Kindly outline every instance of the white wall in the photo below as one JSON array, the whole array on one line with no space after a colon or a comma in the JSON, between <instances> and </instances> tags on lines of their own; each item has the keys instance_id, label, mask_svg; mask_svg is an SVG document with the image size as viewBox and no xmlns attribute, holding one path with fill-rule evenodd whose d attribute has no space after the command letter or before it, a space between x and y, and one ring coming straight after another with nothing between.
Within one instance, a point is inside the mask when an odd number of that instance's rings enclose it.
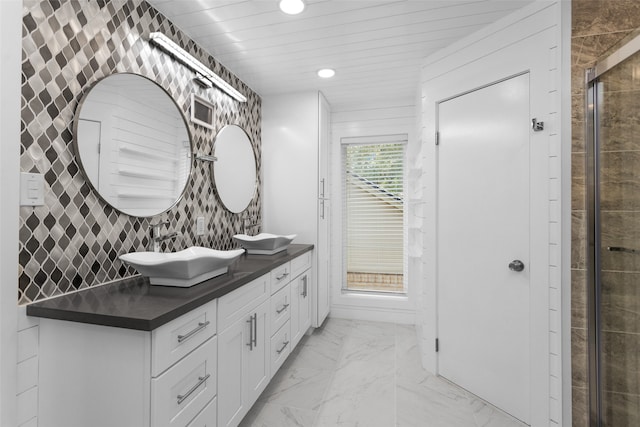
<instances>
[{"instance_id":1,"label":"white wall","mask_svg":"<svg viewBox=\"0 0 640 427\"><path fill-rule=\"evenodd\" d=\"M420 259L415 257L416 253L410 248L417 245L418 230L412 227L418 223L411 217L415 212L414 205L422 202L415 197L419 192L419 177L420 161L416 162L420 146L415 130L416 110L413 99L405 103L392 105L372 105L332 111L331 120L332 131L331 164L332 223L331 238L332 267L331 284L332 303L331 308L331 317L338 317L415 324L415 309L414 296L419 283L420 274L412 267L420 263ZM407 264L406 268L408 279L408 296L383 296L355 294L343 294L342 289L345 274L343 248L343 234L341 151L341 138L392 134L408 134L406 173L408 183L405 222L405 237L408 248Z\"/></svg>"},{"instance_id":2,"label":"white wall","mask_svg":"<svg viewBox=\"0 0 640 427\"><path fill-rule=\"evenodd\" d=\"M17 301L18 229L18 196L16 183L19 179L20 106L21 48L22 0L2 0L0 4L0 165L0 426L17 426L16 390L17 374L16 364L17 332Z\"/></svg>"},{"instance_id":3,"label":"white wall","mask_svg":"<svg viewBox=\"0 0 640 427\"><path fill-rule=\"evenodd\" d=\"M560 203L568 198L566 175L562 172L570 160L569 156L563 156L562 140L569 146L569 139L562 129L567 128L570 115L566 104L560 101L571 88L560 86L570 71L566 65L564 43L568 44L567 33L560 31L566 23L566 11L559 1L538 1L426 59L423 64L421 83L422 88L421 137L423 143L424 241L423 270L424 285L418 297L418 334L425 368L437 373L437 354L434 347L437 330L436 220L437 158L435 143L436 102L525 71L531 74L531 116L545 121L545 131L531 136L531 153L534 168L531 173L532 205L539 208L531 218L533 230L539 231L532 236L531 285L536 290L531 293L532 378L531 403L532 425L571 425L566 412L562 411L563 394L562 383L568 377L562 366L562 341L570 339L561 326L563 303L561 295L570 283L561 279L569 264L563 263L567 243L563 229L566 224Z\"/></svg>"}]
</instances>

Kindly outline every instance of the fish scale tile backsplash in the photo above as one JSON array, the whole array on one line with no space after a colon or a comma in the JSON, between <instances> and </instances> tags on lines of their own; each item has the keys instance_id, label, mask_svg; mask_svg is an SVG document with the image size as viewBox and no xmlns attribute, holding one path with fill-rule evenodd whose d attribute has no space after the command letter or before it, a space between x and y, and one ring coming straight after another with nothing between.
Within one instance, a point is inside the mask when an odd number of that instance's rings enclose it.
<instances>
[{"instance_id":1,"label":"fish scale tile backsplash","mask_svg":"<svg viewBox=\"0 0 640 427\"><path fill-rule=\"evenodd\" d=\"M259 96L207 54L161 14L143 0L81 1L43 1L25 0L23 15L21 166L23 172L43 173L45 177L45 206L20 207L19 272L19 304L25 303L96 285L135 274L133 269L123 266L117 257L122 253L144 250L149 246L149 224L162 220L170 221L169 230L181 233L178 239L163 243L163 250L177 250L193 245L225 249L233 249L232 235L242 231L243 215L232 213L225 209L216 196L210 163L194 162L183 198L166 213L150 218L138 218L119 213L100 199L85 179L73 152L73 122L79 102L95 82L113 73L126 72L139 74L154 80L170 94L185 116L189 118L190 96L194 92L214 104L214 131L189 123L194 153L211 154L215 135L225 124L237 124L246 130L252 141L258 167L258 190L247 211L252 221L260 223L261 205L260 158L261 101ZM194 73L148 43L148 35L155 31L163 32L248 97L248 103L238 103L217 89L205 90L193 82ZM204 215L207 228L204 236L195 236L195 219Z\"/></svg>"}]
</instances>

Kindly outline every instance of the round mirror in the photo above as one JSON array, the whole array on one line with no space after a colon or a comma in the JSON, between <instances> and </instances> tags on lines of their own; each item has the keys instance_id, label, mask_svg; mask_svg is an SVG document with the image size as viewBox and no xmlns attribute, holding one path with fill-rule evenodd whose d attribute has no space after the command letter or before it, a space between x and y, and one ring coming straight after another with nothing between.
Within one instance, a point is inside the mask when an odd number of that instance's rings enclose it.
<instances>
[{"instance_id":1,"label":"round mirror","mask_svg":"<svg viewBox=\"0 0 640 427\"><path fill-rule=\"evenodd\" d=\"M74 123L74 148L86 178L104 201L119 211L133 216L148 217L163 213L175 205L182 196L191 170L191 143L184 117L172 98L156 83L142 76L124 73L110 75L94 85L81 101Z\"/></svg>"},{"instance_id":2,"label":"round mirror","mask_svg":"<svg viewBox=\"0 0 640 427\"><path fill-rule=\"evenodd\" d=\"M216 191L221 201L228 210L234 213L239 213L245 210L255 195L257 183L257 173L256 162L251 142L245 131L237 125L227 125L216 135L214 149L215 162L213 168Z\"/></svg>"}]
</instances>

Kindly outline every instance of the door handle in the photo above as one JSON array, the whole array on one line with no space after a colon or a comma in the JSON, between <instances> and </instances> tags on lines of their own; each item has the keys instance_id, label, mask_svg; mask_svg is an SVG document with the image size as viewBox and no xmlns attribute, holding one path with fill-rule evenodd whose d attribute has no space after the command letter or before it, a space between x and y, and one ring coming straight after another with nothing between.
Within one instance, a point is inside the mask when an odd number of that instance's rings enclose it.
<instances>
[{"instance_id":1,"label":"door handle","mask_svg":"<svg viewBox=\"0 0 640 427\"><path fill-rule=\"evenodd\" d=\"M510 263L509 264L509 269L516 272L520 272L524 270L525 266L523 262L519 260L514 260Z\"/></svg>"}]
</instances>

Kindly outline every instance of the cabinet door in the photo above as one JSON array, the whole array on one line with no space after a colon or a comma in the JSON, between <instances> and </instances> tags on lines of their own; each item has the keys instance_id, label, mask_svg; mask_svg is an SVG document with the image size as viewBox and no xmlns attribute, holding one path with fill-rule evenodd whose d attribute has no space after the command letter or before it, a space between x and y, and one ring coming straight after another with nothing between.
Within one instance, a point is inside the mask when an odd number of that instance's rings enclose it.
<instances>
[{"instance_id":1,"label":"cabinet door","mask_svg":"<svg viewBox=\"0 0 640 427\"><path fill-rule=\"evenodd\" d=\"M252 346L245 346L246 362L245 373L248 408L252 405L266 387L270 379L270 368L269 351L270 345L269 320L269 301L266 301L250 313L255 319L254 331L252 336L255 344Z\"/></svg>"},{"instance_id":2,"label":"cabinet door","mask_svg":"<svg viewBox=\"0 0 640 427\"><path fill-rule=\"evenodd\" d=\"M299 311L300 337L301 338L311 326L311 299L310 295L311 289L311 270L307 270L299 279L300 287L298 295L299 301Z\"/></svg>"},{"instance_id":3,"label":"cabinet door","mask_svg":"<svg viewBox=\"0 0 640 427\"><path fill-rule=\"evenodd\" d=\"M246 398L246 393L243 389L246 382L246 354L248 350L250 324L246 322L250 316L236 321L219 335L218 342L218 427L237 426L248 410L248 406Z\"/></svg>"},{"instance_id":4,"label":"cabinet door","mask_svg":"<svg viewBox=\"0 0 640 427\"><path fill-rule=\"evenodd\" d=\"M315 303L313 323L313 327L319 327L327 316L330 308L330 244L330 200L320 200L322 210L323 208L323 214L319 216L318 227L318 248L315 250L317 263L317 271L314 295Z\"/></svg>"},{"instance_id":5,"label":"cabinet door","mask_svg":"<svg viewBox=\"0 0 640 427\"><path fill-rule=\"evenodd\" d=\"M308 270L292 281L291 296L292 305L290 326L291 330L292 350L296 346L304 334L311 325L311 321L310 270Z\"/></svg>"},{"instance_id":6,"label":"cabinet door","mask_svg":"<svg viewBox=\"0 0 640 427\"><path fill-rule=\"evenodd\" d=\"M318 198L330 198L329 177L329 166L331 141L330 126L330 108L328 102L320 91L318 94L318 170L319 177Z\"/></svg>"}]
</instances>

